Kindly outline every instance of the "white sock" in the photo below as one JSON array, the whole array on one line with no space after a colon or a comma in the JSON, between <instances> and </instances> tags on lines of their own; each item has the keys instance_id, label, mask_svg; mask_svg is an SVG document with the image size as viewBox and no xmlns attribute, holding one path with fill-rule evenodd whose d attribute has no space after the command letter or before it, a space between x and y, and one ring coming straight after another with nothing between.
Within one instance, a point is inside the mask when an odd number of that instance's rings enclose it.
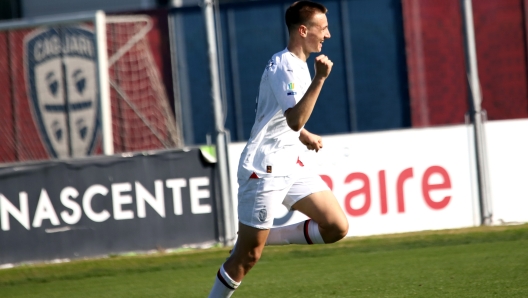
<instances>
[{"instance_id":1,"label":"white sock","mask_svg":"<svg viewBox=\"0 0 528 298\"><path fill-rule=\"evenodd\" d=\"M318 224L314 221L310 219L309 218L308 229L308 234L313 244L325 244L325 243L320 232Z\"/></svg>"},{"instance_id":2,"label":"white sock","mask_svg":"<svg viewBox=\"0 0 528 298\"><path fill-rule=\"evenodd\" d=\"M277 245L300 244L324 244L324 241L319 231L319 228L317 223L310 219L291 225L280 227L270 229L270 232L266 241L266 245Z\"/></svg>"},{"instance_id":3,"label":"white sock","mask_svg":"<svg viewBox=\"0 0 528 298\"><path fill-rule=\"evenodd\" d=\"M224 269L222 264L217 274L217 277L214 284L208 297L211 298L229 298L233 294L236 289L242 282L237 282L232 279L227 273Z\"/></svg>"}]
</instances>

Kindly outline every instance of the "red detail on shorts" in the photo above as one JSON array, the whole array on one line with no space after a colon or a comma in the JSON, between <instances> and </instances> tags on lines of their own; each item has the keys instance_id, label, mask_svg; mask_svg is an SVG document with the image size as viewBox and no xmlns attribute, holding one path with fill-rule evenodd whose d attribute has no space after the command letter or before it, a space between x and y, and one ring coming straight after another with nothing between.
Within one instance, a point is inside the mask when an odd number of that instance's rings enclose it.
<instances>
[{"instance_id":1,"label":"red detail on shorts","mask_svg":"<svg viewBox=\"0 0 528 298\"><path fill-rule=\"evenodd\" d=\"M304 163L303 165L302 160L301 162L298 156L297 164L298 164L302 167L304 167Z\"/></svg>"},{"instance_id":2,"label":"red detail on shorts","mask_svg":"<svg viewBox=\"0 0 528 298\"><path fill-rule=\"evenodd\" d=\"M250 179L259 179L259 178L254 171L250 177Z\"/></svg>"}]
</instances>

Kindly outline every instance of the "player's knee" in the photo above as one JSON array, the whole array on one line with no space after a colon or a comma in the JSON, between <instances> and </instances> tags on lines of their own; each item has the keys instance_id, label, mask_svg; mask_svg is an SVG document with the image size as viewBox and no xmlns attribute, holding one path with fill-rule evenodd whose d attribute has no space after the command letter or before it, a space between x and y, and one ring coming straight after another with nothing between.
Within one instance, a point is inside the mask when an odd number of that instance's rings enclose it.
<instances>
[{"instance_id":1,"label":"player's knee","mask_svg":"<svg viewBox=\"0 0 528 298\"><path fill-rule=\"evenodd\" d=\"M348 234L349 226L348 220L344 219L346 220L342 221L338 224L337 225L336 230L337 238L340 238L335 241L337 241L343 239Z\"/></svg>"},{"instance_id":2,"label":"player's knee","mask_svg":"<svg viewBox=\"0 0 528 298\"><path fill-rule=\"evenodd\" d=\"M336 241L338 241L344 238L348 234L349 228L349 224L348 220L344 214L343 214L337 218L335 223Z\"/></svg>"},{"instance_id":3,"label":"player's knee","mask_svg":"<svg viewBox=\"0 0 528 298\"><path fill-rule=\"evenodd\" d=\"M324 238L326 243L333 243L338 241L344 238L348 233L348 231L349 227L347 219L343 221L337 221L329 225L326 230L326 234Z\"/></svg>"},{"instance_id":4,"label":"player's knee","mask_svg":"<svg viewBox=\"0 0 528 298\"><path fill-rule=\"evenodd\" d=\"M262 250L255 249L248 252L244 259L244 267L248 270L255 266L256 264L259 260L261 256L262 252Z\"/></svg>"}]
</instances>

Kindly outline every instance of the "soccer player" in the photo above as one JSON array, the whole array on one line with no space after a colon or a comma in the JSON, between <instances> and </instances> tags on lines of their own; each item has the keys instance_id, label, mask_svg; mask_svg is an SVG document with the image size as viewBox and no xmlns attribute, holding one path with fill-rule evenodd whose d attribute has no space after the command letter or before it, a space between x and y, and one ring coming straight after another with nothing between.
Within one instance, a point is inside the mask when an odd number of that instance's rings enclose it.
<instances>
[{"instance_id":1,"label":"soccer player","mask_svg":"<svg viewBox=\"0 0 528 298\"><path fill-rule=\"evenodd\" d=\"M348 231L348 222L335 197L328 187L317 174L306 169L299 157L303 144L310 150L319 151L323 146L321 137L307 131L304 126L310 117L324 83L331 71L333 64L324 54L315 58L315 77L311 79L306 60L311 53L317 53L322 50L323 42L330 37L325 7L318 3L307 1L297 1L286 10L285 19L289 32L289 40L287 48L275 54L267 64L261 79L257 100L256 119L247 144L241 155L238 172L238 211L239 223L238 240L230 256L220 268L209 297L230 297L248 272L258 261L265 245L308 244L318 244L333 243L345 237ZM291 210L299 210L311 219L293 225L273 228L274 206L281 203Z\"/></svg>"}]
</instances>

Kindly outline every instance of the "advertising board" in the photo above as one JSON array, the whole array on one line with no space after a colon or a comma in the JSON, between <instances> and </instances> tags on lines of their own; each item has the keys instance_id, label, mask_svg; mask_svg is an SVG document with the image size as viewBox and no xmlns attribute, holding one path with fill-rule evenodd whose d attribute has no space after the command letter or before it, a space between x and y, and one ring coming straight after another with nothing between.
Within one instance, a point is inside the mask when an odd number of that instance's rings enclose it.
<instances>
[{"instance_id":1,"label":"advertising board","mask_svg":"<svg viewBox=\"0 0 528 298\"><path fill-rule=\"evenodd\" d=\"M156 250L180 247L186 245L199 245L218 241L216 206L214 180L214 165L204 161L198 148L187 151L171 151L123 156L90 157L85 159L42 162L0 168L0 264L75 258L113 254L134 251Z\"/></svg>"},{"instance_id":2,"label":"advertising board","mask_svg":"<svg viewBox=\"0 0 528 298\"><path fill-rule=\"evenodd\" d=\"M479 213L471 146L471 129L466 126L450 126L451 127L415 129L328 136L323 136L324 148L317 153L312 151L304 153L300 158L304 165L316 171L330 187L348 218L350 225L349 236L357 236L441 229L469 227L479 224ZM233 194L235 201L237 188L236 171L240 154L245 144L235 143L229 146L230 171ZM283 217L275 219L274 225L287 225L307 218L298 212L289 212L281 205Z\"/></svg>"}]
</instances>

